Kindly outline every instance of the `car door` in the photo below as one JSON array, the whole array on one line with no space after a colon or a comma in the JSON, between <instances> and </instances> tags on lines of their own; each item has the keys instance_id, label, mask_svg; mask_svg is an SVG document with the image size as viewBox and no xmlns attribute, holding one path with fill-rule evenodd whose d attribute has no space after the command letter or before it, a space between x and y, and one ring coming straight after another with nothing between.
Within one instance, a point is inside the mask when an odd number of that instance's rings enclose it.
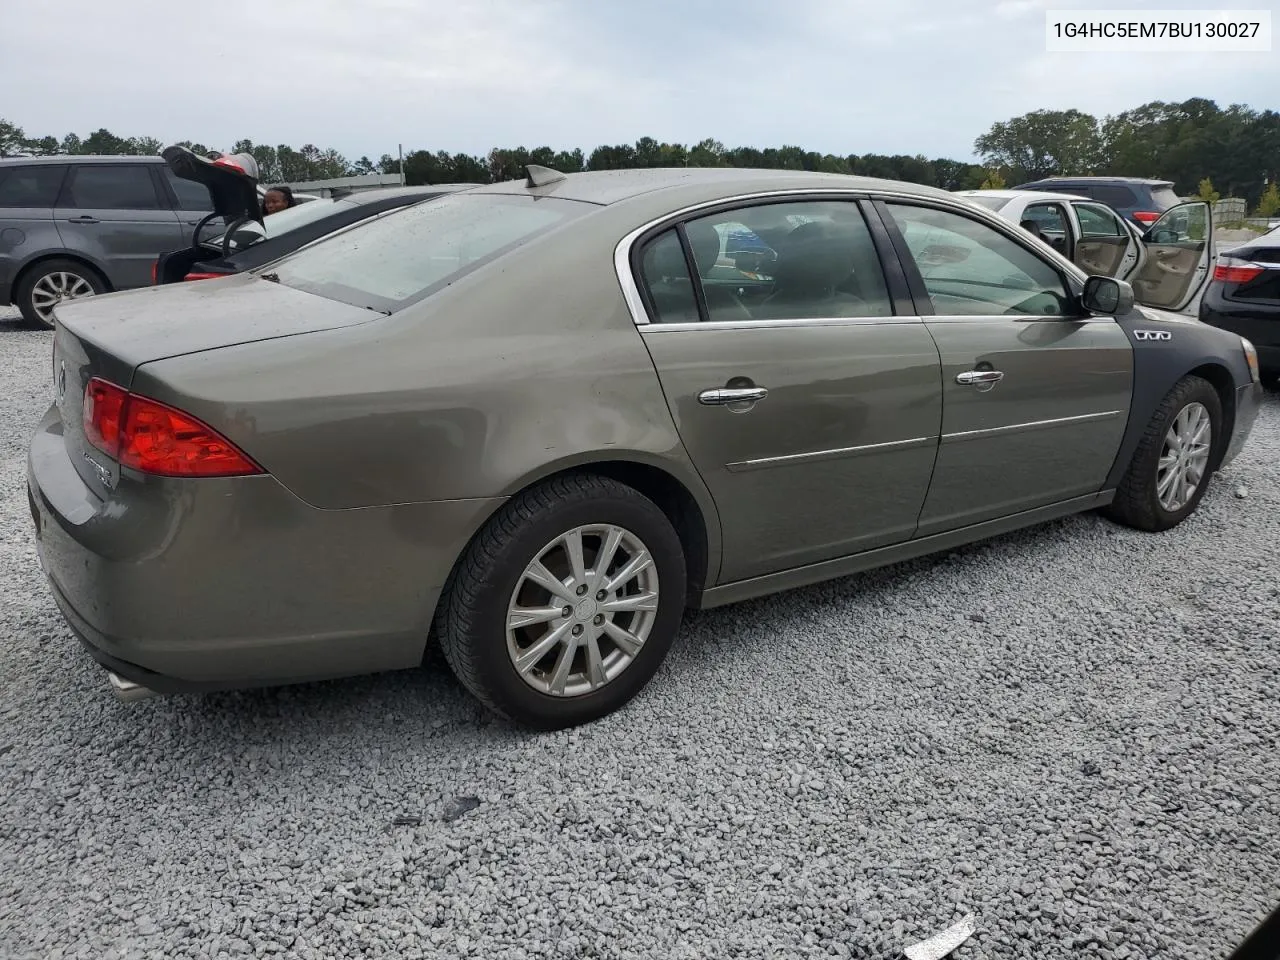
<instances>
[{"instance_id":1,"label":"car door","mask_svg":"<svg viewBox=\"0 0 1280 960\"><path fill-rule=\"evenodd\" d=\"M1068 215L1066 205L1056 201L1038 201L1027 204L1019 216L1019 225L1028 230L1034 225L1036 234L1061 254L1069 257L1073 247L1074 237L1073 228Z\"/></svg>"},{"instance_id":2,"label":"car door","mask_svg":"<svg viewBox=\"0 0 1280 960\"><path fill-rule=\"evenodd\" d=\"M1185 310L1195 301L1209 278L1214 255L1212 209L1208 202L1192 201L1177 205L1164 212L1142 235L1143 263L1130 279L1137 301L1147 306L1178 312Z\"/></svg>"},{"instance_id":3,"label":"car door","mask_svg":"<svg viewBox=\"0 0 1280 960\"><path fill-rule=\"evenodd\" d=\"M1075 216L1079 235L1074 246L1074 255L1071 259L1088 274L1115 277L1123 279L1129 277L1140 264L1140 244L1116 212L1103 204L1079 201L1071 204Z\"/></svg>"},{"instance_id":4,"label":"car door","mask_svg":"<svg viewBox=\"0 0 1280 960\"><path fill-rule=\"evenodd\" d=\"M103 267L114 289L141 287L150 284L152 267L159 255L182 245L182 233L177 216L162 193L153 174L153 164L126 162L75 164L67 175L54 215L60 236L68 249L82 253Z\"/></svg>"},{"instance_id":5,"label":"car door","mask_svg":"<svg viewBox=\"0 0 1280 960\"><path fill-rule=\"evenodd\" d=\"M856 200L797 199L745 205L708 214L650 236L639 245L633 264L652 321L639 326L685 446L713 496L723 532L721 582L733 582L907 540L913 535L934 464L941 407L938 350L911 305L897 264L886 276L880 255L890 249L882 231L879 248ZM737 283L734 259L721 254L728 224L768 237L776 258L752 259L749 282Z\"/></svg>"},{"instance_id":6,"label":"car door","mask_svg":"<svg viewBox=\"0 0 1280 960\"><path fill-rule=\"evenodd\" d=\"M1132 388L1132 349L1122 329L1110 318L1082 317L1064 277L1050 259L1027 246L1015 230L1004 231L963 212L919 202L891 201L879 207L900 248L920 313L941 354L943 401L941 439L934 476L919 520L919 537L1090 495L1100 490L1117 454L1126 423Z\"/></svg>"}]
</instances>

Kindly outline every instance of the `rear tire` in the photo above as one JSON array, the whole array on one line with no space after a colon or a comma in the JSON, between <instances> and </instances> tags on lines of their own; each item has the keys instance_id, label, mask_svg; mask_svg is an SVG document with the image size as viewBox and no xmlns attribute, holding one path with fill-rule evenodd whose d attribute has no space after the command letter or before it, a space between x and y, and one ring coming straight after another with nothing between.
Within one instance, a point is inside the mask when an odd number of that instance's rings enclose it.
<instances>
[{"instance_id":1,"label":"rear tire","mask_svg":"<svg viewBox=\"0 0 1280 960\"><path fill-rule=\"evenodd\" d=\"M435 629L443 655L462 684L491 711L527 726L545 730L575 726L603 717L628 703L655 674L677 634L685 606L686 570L680 539L662 510L636 490L616 481L590 474L554 478L513 498L489 521L461 558L438 605Z\"/></svg>"},{"instance_id":2,"label":"rear tire","mask_svg":"<svg viewBox=\"0 0 1280 960\"><path fill-rule=\"evenodd\" d=\"M14 301L27 325L47 329L53 328L52 310L63 300L97 295L107 292L108 287L104 279L96 270L81 262L69 259L52 259L39 264L24 276L16 287Z\"/></svg>"},{"instance_id":3,"label":"rear tire","mask_svg":"<svg viewBox=\"0 0 1280 960\"><path fill-rule=\"evenodd\" d=\"M1220 397L1212 385L1199 377L1187 376L1177 383L1155 411L1107 512L1111 518L1125 525L1152 532L1167 530L1179 524L1195 510L1206 491L1221 454L1223 417Z\"/></svg>"}]
</instances>

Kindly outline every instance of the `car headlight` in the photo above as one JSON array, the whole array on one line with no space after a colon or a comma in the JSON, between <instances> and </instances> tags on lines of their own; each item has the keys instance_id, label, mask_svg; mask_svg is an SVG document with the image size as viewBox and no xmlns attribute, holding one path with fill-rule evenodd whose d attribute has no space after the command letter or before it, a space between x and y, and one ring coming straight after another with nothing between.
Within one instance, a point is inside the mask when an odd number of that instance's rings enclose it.
<instances>
[{"instance_id":1,"label":"car headlight","mask_svg":"<svg viewBox=\"0 0 1280 960\"><path fill-rule=\"evenodd\" d=\"M1257 352L1253 344L1247 339L1241 337L1241 340L1247 364L1249 368L1253 383L1261 383L1260 369Z\"/></svg>"}]
</instances>

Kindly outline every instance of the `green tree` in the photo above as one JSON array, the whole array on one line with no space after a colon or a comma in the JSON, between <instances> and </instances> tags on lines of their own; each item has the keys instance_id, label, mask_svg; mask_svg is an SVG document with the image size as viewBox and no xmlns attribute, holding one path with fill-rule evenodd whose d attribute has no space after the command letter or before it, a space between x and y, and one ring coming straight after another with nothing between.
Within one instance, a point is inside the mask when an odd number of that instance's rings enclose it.
<instances>
[{"instance_id":1,"label":"green tree","mask_svg":"<svg viewBox=\"0 0 1280 960\"><path fill-rule=\"evenodd\" d=\"M979 189L986 190L1001 190L1006 189L1006 182L999 169L993 169L988 172Z\"/></svg>"},{"instance_id":2,"label":"green tree","mask_svg":"<svg viewBox=\"0 0 1280 960\"><path fill-rule=\"evenodd\" d=\"M1270 218L1280 214L1280 187L1275 180L1272 180L1260 197L1256 212L1259 217Z\"/></svg>"},{"instance_id":3,"label":"green tree","mask_svg":"<svg viewBox=\"0 0 1280 960\"><path fill-rule=\"evenodd\" d=\"M0 119L0 157L10 157L26 151L28 142L22 128L4 119Z\"/></svg>"},{"instance_id":4,"label":"green tree","mask_svg":"<svg viewBox=\"0 0 1280 960\"><path fill-rule=\"evenodd\" d=\"M975 139L974 147L986 165L1007 169L1020 178L1032 180L1052 175L1080 175L1092 172L1100 159L1102 144L1098 122L1093 116L1074 109L1064 111L1038 110L1010 120L994 124L988 132Z\"/></svg>"},{"instance_id":5,"label":"green tree","mask_svg":"<svg viewBox=\"0 0 1280 960\"><path fill-rule=\"evenodd\" d=\"M1202 178L1199 183L1197 195L1199 199L1207 202L1211 204L1217 203L1220 198L1220 193L1213 188L1213 184L1209 178Z\"/></svg>"}]
</instances>

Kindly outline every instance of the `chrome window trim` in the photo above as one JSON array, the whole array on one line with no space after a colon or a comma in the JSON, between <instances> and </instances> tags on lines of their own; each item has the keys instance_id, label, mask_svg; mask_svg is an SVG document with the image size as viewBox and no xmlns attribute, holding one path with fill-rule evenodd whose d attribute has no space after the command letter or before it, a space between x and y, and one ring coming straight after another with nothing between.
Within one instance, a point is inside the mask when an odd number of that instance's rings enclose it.
<instances>
[{"instance_id":1,"label":"chrome window trim","mask_svg":"<svg viewBox=\"0 0 1280 960\"><path fill-rule=\"evenodd\" d=\"M942 443L953 443L976 439L983 439L1004 434L1043 429L1069 424L1095 422L1120 416L1123 411L1114 410L1062 418L1020 423L991 428L942 434Z\"/></svg>"},{"instance_id":2,"label":"chrome window trim","mask_svg":"<svg viewBox=\"0 0 1280 960\"><path fill-rule=\"evenodd\" d=\"M825 327L918 324L922 322L922 317L911 315L891 315L886 316L852 317L779 318L755 320L730 320L699 322L657 323L646 322L638 325L643 333L682 332L708 330L749 330L765 328Z\"/></svg>"},{"instance_id":3,"label":"chrome window trim","mask_svg":"<svg viewBox=\"0 0 1280 960\"><path fill-rule=\"evenodd\" d=\"M982 221L1040 259L1044 259L1044 252L1031 249L1025 232L997 213L958 197L923 195L912 192L855 187L828 187L792 188L732 195L681 207L654 218L629 232L616 244L613 258L615 274L633 321L637 327L712 327L712 322L705 324L654 324L648 316L630 261L633 246L642 235L664 224L675 225L697 212L727 205L764 200L804 199L823 196L852 201L867 199L872 201L903 202L940 209ZM1070 260L1051 249L1051 262L1082 285L1089 276ZM754 326L771 321L742 321L741 325ZM897 320L899 315L888 318L869 318L876 321Z\"/></svg>"},{"instance_id":4,"label":"chrome window trim","mask_svg":"<svg viewBox=\"0 0 1280 960\"><path fill-rule=\"evenodd\" d=\"M735 473L766 468L834 459L884 452L896 449L910 449L938 442L939 436L930 436L847 447L821 450L796 454L726 463L726 469Z\"/></svg>"}]
</instances>

